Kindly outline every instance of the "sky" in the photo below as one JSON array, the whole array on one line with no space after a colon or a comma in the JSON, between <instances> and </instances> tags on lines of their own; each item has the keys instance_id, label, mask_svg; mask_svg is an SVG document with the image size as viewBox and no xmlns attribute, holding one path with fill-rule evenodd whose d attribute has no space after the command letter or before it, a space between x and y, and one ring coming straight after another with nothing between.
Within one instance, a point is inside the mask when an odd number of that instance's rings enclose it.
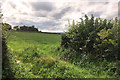
<instances>
[{"instance_id":1,"label":"sky","mask_svg":"<svg viewBox=\"0 0 120 80\"><path fill-rule=\"evenodd\" d=\"M99 0L83 0L85 1L79 0L43 0L4 0L2 1L0 0L1 3L0 3L2 11L3 17L3 22L8 23L13 27L17 25L26 25L31 26L33 25L40 30L44 32L63 32L67 30L68 21L69 19L71 23L73 21L71 20L79 21L79 18L84 17L85 13L86 14L89 16L92 14L96 17L111 19L111 18L118 17L118 1L116 0L103 0L105 1ZM2 2L2 6L1 4Z\"/></svg>"}]
</instances>

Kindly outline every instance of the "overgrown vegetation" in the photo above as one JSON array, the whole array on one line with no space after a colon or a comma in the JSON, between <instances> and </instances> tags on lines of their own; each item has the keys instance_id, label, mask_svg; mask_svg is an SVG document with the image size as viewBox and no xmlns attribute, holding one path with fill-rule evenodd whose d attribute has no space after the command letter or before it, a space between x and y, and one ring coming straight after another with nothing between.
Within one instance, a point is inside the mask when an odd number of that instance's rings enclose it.
<instances>
[{"instance_id":1,"label":"overgrown vegetation","mask_svg":"<svg viewBox=\"0 0 120 80\"><path fill-rule=\"evenodd\" d=\"M50 78L70 78L68 77L77 78L85 78L99 77L95 75L91 75L86 69L78 67L73 64L70 63L61 59L60 60L59 51L57 49L60 45L61 35L57 34L47 34L41 33L23 32L13 32L11 36L8 39L9 42L8 45L9 50L10 54L9 53L10 62L12 65L12 71L14 72L15 76L15 78ZM32 36L32 40L31 38Z\"/></svg>"},{"instance_id":2,"label":"overgrown vegetation","mask_svg":"<svg viewBox=\"0 0 120 80\"><path fill-rule=\"evenodd\" d=\"M9 34L11 27L9 24L5 23L2 23L0 24L2 28L2 78L9 78L14 77L14 74L12 72L11 66L8 55L9 54L7 44L7 39L10 33Z\"/></svg>"},{"instance_id":3,"label":"overgrown vegetation","mask_svg":"<svg viewBox=\"0 0 120 80\"><path fill-rule=\"evenodd\" d=\"M69 23L69 27L68 32L64 32L66 33L61 35L59 34L52 34L32 32L23 32L12 31L10 36L8 38L4 36L5 35L9 36L8 35L9 29L6 30L5 25L3 26L3 30L5 30L4 34L3 33L4 38L5 38L5 43L7 40L7 45L3 43L3 46L7 46L3 50L8 52L4 52L2 53L7 53L5 59L3 56L3 59L8 61L9 62L4 64L6 65L10 65L10 67L4 67L3 72L4 78L12 77L17 78L119 78L120 74L120 66L119 47L118 42L119 44L120 37L118 36L120 29L119 24L120 26L120 22L118 22L117 18L110 20L98 18L94 18L93 14L89 19L87 15L85 15L85 19L80 18L81 21L75 24L74 19L72 24ZM8 76L7 72L8 73L13 73L13 76L12 74Z\"/></svg>"},{"instance_id":4,"label":"overgrown vegetation","mask_svg":"<svg viewBox=\"0 0 120 80\"><path fill-rule=\"evenodd\" d=\"M88 18L87 14L86 16L85 14L85 19L80 18L81 21L80 22L76 22L76 25L73 19L73 21L71 25L69 22L69 31L62 35L62 41L61 45L62 45L64 50L70 50L66 52L65 52L63 56L67 58L69 60L76 63L77 62L81 62L82 56L83 56L87 57L85 59L89 62L97 62L99 66L101 65L102 61L106 61L110 63L112 62L116 63L116 65L112 64L114 65L109 69L114 69L113 71L113 75L114 73L120 75L119 72L120 71L118 65L120 65L119 60L120 62L120 59L118 49L119 49L118 45L118 41L120 38L120 36L118 36L118 32L120 31L120 23L117 18L117 16L114 20L112 19L110 20L98 18L94 18L93 14L92 16L91 14L91 18ZM86 62L83 64L87 66ZM106 68L107 71L109 68Z\"/></svg>"}]
</instances>

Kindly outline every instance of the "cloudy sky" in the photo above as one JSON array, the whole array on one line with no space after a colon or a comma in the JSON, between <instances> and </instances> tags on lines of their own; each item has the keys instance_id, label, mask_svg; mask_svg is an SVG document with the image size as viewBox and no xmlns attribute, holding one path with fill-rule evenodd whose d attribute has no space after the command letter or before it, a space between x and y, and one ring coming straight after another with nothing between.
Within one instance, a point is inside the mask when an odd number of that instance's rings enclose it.
<instances>
[{"instance_id":1,"label":"cloudy sky","mask_svg":"<svg viewBox=\"0 0 120 80\"><path fill-rule=\"evenodd\" d=\"M66 27L68 23L68 20L70 20L70 22L74 19L75 21L79 21L79 18L83 17L86 13L89 17L92 14L94 14L95 17L98 17L110 19L118 16L118 2L117 0L113 1L115 0L98 1L100 0L86 0L82 1L78 0L67 0L69 1L61 0L54 0L50 1L48 0L44 1L40 0L3 0L1 9L2 7L3 19L4 17L3 22L4 22L8 23L13 26L18 25L35 25L39 30L47 32L62 32L66 30Z\"/></svg>"}]
</instances>

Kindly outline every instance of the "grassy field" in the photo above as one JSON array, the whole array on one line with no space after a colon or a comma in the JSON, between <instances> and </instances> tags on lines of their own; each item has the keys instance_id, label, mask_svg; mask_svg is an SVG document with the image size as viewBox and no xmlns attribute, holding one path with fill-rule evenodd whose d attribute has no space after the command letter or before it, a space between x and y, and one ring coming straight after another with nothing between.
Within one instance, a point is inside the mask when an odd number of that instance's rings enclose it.
<instances>
[{"instance_id":1,"label":"grassy field","mask_svg":"<svg viewBox=\"0 0 120 80\"><path fill-rule=\"evenodd\" d=\"M74 65L74 64L69 63L69 62L64 60L60 58L59 53L60 55L60 51L56 50L58 49L59 46L60 48L61 35L57 34L46 34L42 33L26 32L12 32L7 41L7 45L9 49L10 54L7 56L9 56L12 69L15 75L15 78L72 78L104 78L111 77L104 73L99 75L95 74L92 74L95 72L90 72L89 69Z\"/></svg>"},{"instance_id":2,"label":"grassy field","mask_svg":"<svg viewBox=\"0 0 120 80\"><path fill-rule=\"evenodd\" d=\"M48 54L48 52L51 56L50 52L55 48L59 46L60 42L61 35L60 37L60 35L52 34L46 34L38 33L24 32L15 32L14 34L14 31L10 37L9 36L8 43L8 47L10 47L10 49L17 52L21 52L25 49L28 48L32 48L30 47L37 49L39 52L45 54L43 53Z\"/></svg>"}]
</instances>

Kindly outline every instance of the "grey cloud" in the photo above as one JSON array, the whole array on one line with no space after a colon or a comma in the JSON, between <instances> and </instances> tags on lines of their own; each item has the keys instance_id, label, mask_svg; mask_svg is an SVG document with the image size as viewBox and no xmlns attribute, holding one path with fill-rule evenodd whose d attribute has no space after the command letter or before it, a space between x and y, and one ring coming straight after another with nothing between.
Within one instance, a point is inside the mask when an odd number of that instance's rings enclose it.
<instances>
[{"instance_id":1,"label":"grey cloud","mask_svg":"<svg viewBox=\"0 0 120 80\"><path fill-rule=\"evenodd\" d=\"M42 21L38 23L35 23L36 27L38 27L38 29L43 30L47 30L45 29L50 30L57 30L62 29L60 27L61 23L60 22L52 21Z\"/></svg>"},{"instance_id":2,"label":"grey cloud","mask_svg":"<svg viewBox=\"0 0 120 80\"><path fill-rule=\"evenodd\" d=\"M42 29L47 28L58 26L62 23L54 21L53 21L43 21L42 23L41 21L39 25Z\"/></svg>"},{"instance_id":3,"label":"grey cloud","mask_svg":"<svg viewBox=\"0 0 120 80\"><path fill-rule=\"evenodd\" d=\"M20 14L27 15L29 14L25 12L24 12Z\"/></svg>"},{"instance_id":4,"label":"grey cloud","mask_svg":"<svg viewBox=\"0 0 120 80\"><path fill-rule=\"evenodd\" d=\"M48 13L47 12L37 11L36 11L32 14L36 17L47 17ZM47 13L47 15L45 14Z\"/></svg>"},{"instance_id":5,"label":"grey cloud","mask_svg":"<svg viewBox=\"0 0 120 80\"><path fill-rule=\"evenodd\" d=\"M21 11L23 10L18 10L19 15L20 14L27 15L29 14L26 12Z\"/></svg>"},{"instance_id":6,"label":"grey cloud","mask_svg":"<svg viewBox=\"0 0 120 80\"><path fill-rule=\"evenodd\" d=\"M113 13L110 15L106 16L107 19L111 19L117 17L118 15L118 13Z\"/></svg>"},{"instance_id":7,"label":"grey cloud","mask_svg":"<svg viewBox=\"0 0 120 80\"><path fill-rule=\"evenodd\" d=\"M92 13L95 17L100 17L100 14L101 16L103 12L102 11L100 12L90 11L89 13L88 11L88 15L89 17Z\"/></svg>"},{"instance_id":8,"label":"grey cloud","mask_svg":"<svg viewBox=\"0 0 120 80\"><path fill-rule=\"evenodd\" d=\"M105 5L110 3L106 1L107 2L89 2L88 5L93 5L100 4L104 4Z\"/></svg>"},{"instance_id":9,"label":"grey cloud","mask_svg":"<svg viewBox=\"0 0 120 80\"><path fill-rule=\"evenodd\" d=\"M22 11L22 9L19 10L15 7L17 7L17 5L11 1L9 3L13 9L14 9L18 11L18 13L25 15L29 14L27 13ZM27 6L28 5L24 2L22 2L22 4Z\"/></svg>"},{"instance_id":10,"label":"grey cloud","mask_svg":"<svg viewBox=\"0 0 120 80\"><path fill-rule=\"evenodd\" d=\"M77 10L79 13L81 11L79 7Z\"/></svg>"},{"instance_id":11,"label":"grey cloud","mask_svg":"<svg viewBox=\"0 0 120 80\"><path fill-rule=\"evenodd\" d=\"M48 21L34 22L29 20L25 20L18 23L14 22L11 22L13 26L14 25L26 25L30 26L33 25L40 30L46 30L44 29L51 30L60 30L62 28L60 27L61 23L60 22L52 21Z\"/></svg>"},{"instance_id":12,"label":"grey cloud","mask_svg":"<svg viewBox=\"0 0 120 80\"><path fill-rule=\"evenodd\" d=\"M28 20L20 20L22 21L18 24L20 24L23 25L21 24L28 25L34 25L38 23L36 22L35 22Z\"/></svg>"},{"instance_id":13,"label":"grey cloud","mask_svg":"<svg viewBox=\"0 0 120 80\"><path fill-rule=\"evenodd\" d=\"M13 27L17 25L20 25L20 23L17 22L11 22L9 23L9 22L7 22L8 24L12 25ZM14 26L13 25L14 25Z\"/></svg>"},{"instance_id":14,"label":"grey cloud","mask_svg":"<svg viewBox=\"0 0 120 80\"><path fill-rule=\"evenodd\" d=\"M58 13L56 13L52 16L56 19L59 19L63 17L66 13L72 9L71 7L67 7L63 9Z\"/></svg>"},{"instance_id":15,"label":"grey cloud","mask_svg":"<svg viewBox=\"0 0 120 80\"><path fill-rule=\"evenodd\" d=\"M27 3L22 1L21 3L24 5L27 5Z\"/></svg>"},{"instance_id":16,"label":"grey cloud","mask_svg":"<svg viewBox=\"0 0 120 80\"><path fill-rule=\"evenodd\" d=\"M109 4L109 2L105 2L104 4Z\"/></svg>"},{"instance_id":17,"label":"grey cloud","mask_svg":"<svg viewBox=\"0 0 120 80\"><path fill-rule=\"evenodd\" d=\"M49 11L53 10L54 8L53 4L50 2L31 2L32 8L33 10L38 11L42 10Z\"/></svg>"},{"instance_id":18,"label":"grey cloud","mask_svg":"<svg viewBox=\"0 0 120 80\"><path fill-rule=\"evenodd\" d=\"M15 24L17 22L14 22L18 19L13 15L12 17L7 17L7 19L10 23L11 22Z\"/></svg>"},{"instance_id":19,"label":"grey cloud","mask_svg":"<svg viewBox=\"0 0 120 80\"><path fill-rule=\"evenodd\" d=\"M15 19L16 18L10 19L8 19L8 23L9 22L13 25L35 25L35 27L36 27L40 30L48 30L55 31L60 30L63 28L59 25L63 25L62 20L61 22L61 18L63 21L67 21L68 19L71 20L72 16L71 18L71 14L72 10L75 14L86 14L90 16L92 14L96 17L100 17L102 15L107 16L109 17L107 18L112 17L117 14L114 13L114 11L108 15L105 14L109 14L104 11L104 7L106 4L110 5L109 2L91 2L87 4L83 4L86 6L88 6L88 8L92 8L96 6L98 7L98 10L88 12L88 13L82 11L81 6L83 5L78 6L77 7L75 3L72 3L75 5L67 4L69 5L65 5L63 4L64 7L63 8L62 6L60 11L58 10L57 9L57 4L55 7L54 4L51 2L25 2L27 3L23 2L22 5L26 6L28 8L32 9L32 12L26 11L28 10L24 11L21 8L20 10L18 9L19 10L15 9L21 16L21 14L26 15L26 18L28 15L28 19L29 19L29 16L36 18L37 17L45 17L46 20L51 20L49 21L42 21L42 19L38 19L41 21L39 22L34 22L34 19L32 22L32 20L27 20L27 18L26 19L23 17L20 18L24 20L21 21L19 22L16 21L19 20L19 17ZM17 8L18 6L17 4L10 2L12 3L10 3L13 8ZM70 13L68 14L69 16L68 18L64 17L64 18L62 17L68 15L65 13ZM99 7L102 7L103 9L101 12L99 9ZM84 9L86 9L85 7ZM15 15L14 13L13 15ZM55 21L56 20L58 21Z\"/></svg>"},{"instance_id":20,"label":"grey cloud","mask_svg":"<svg viewBox=\"0 0 120 80\"><path fill-rule=\"evenodd\" d=\"M10 2L11 7L15 9L16 7L16 5L12 2Z\"/></svg>"},{"instance_id":21,"label":"grey cloud","mask_svg":"<svg viewBox=\"0 0 120 80\"><path fill-rule=\"evenodd\" d=\"M40 14L36 13L35 16L38 17L46 17L46 15L42 14Z\"/></svg>"},{"instance_id":22,"label":"grey cloud","mask_svg":"<svg viewBox=\"0 0 120 80\"><path fill-rule=\"evenodd\" d=\"M11 22L12 25L21 25L19 26L24 25L28 25L28 26L37 24L37 22L35 22L28 20L22 20L18 22L14 22L16 21Z\"/></svg>"}]
</instances>

